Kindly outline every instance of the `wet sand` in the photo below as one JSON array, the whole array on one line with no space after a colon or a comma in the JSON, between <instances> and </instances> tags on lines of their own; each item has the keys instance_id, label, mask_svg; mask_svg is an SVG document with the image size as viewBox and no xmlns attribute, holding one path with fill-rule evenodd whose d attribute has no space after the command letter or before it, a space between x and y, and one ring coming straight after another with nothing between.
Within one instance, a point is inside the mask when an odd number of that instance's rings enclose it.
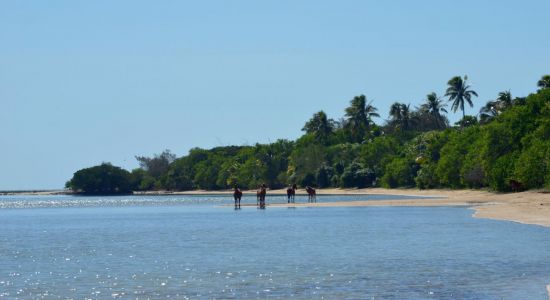
<instances>
[{"instance_id":1,"label":"wet sand","mask_svg":"<svg viewBox=\"0 0 550 300\"><path fill-rule=\"evenodd\" d=\"M510 221L550 227L550 193L539 191L529 191L518 193L494 193L481 190L439 190L395 189L371 188L373 189L328 189L318 190L317 195L361 195L376 194L401 195L423 197L417 199L366 201L352 201L321 203L272 204L268 206L297 207L308 207L365 206L463 206L470 207L475 211L473 217ZM268 194L286 194L285 190L268 191ZM296 194L307 194L302 190L298 190ZM255 191L246 191L251 194ZM229 195L232 191L226 191Z\"/></svg>"}]
</instances>

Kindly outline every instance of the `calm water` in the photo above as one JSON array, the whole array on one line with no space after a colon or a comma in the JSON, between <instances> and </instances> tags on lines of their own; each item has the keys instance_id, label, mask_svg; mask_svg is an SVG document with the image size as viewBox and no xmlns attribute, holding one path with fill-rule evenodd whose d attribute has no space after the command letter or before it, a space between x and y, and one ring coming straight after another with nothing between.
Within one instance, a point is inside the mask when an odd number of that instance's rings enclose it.
<instances>
[{"instance_id":1,"label":"calm water","mask_svg":"<svg viewBox=\"0 0 550 300\"><path fill-rule=\"evenodd\" d=\"M472 211L464 208L359 207L347 208L268 208L264 211L248 207L238 211L218 204L231 203L226 197L165 196L161 197L86 197L52 196L44 197L0 196L0 298L168 298L215 298L232 299L255 298L400 299L548 299L545 286L550 283L550 228L471 218ZM349 197L319 197L319 201L342 201ZM287 201L280 196L267 201ZM381 197L352 198L378 200ZM245 198L254 203L255 198Z\"/></svg>"}]
</instances>

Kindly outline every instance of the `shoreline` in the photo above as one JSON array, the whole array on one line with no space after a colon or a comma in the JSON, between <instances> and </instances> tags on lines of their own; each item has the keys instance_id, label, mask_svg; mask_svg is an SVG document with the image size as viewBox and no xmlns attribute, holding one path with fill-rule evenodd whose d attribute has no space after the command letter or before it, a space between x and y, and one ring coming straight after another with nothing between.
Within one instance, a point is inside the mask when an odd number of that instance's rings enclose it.
<instances>
[{"instance_id":1,"label":"shoreline","mask_svg":"<svg viewBox=\"0 0 550 300\"><path fill-rule=\"evenodd\" d=\"M366 188L368 189L326 189L318 190L317 195L345 195L349 196L358 195L395 195L420 197L415 199L364 201L348 201L324 203L269 204L267 206L282 207L315 207L391 206L458 206L469 207L474 210L473 217L515 222L523 224L535 225L550 227L550 193L536 190L513 193L495 193L482 190L455 190L433 189L428 190L404 189ZM287 190L274 190L267 193L274 195L285 195ZM189 194L205 195L210 192L200 191ZM232 191L221 191L214 194L232 194ZM297 195L306 195L305 190L297 190ZM255 193L255 191L247 191L243 194Z\"/></svg>"},{"instance_id":2,"label":"shoreline","mask_svg":"<svg viewBox=\"0 0 550 300\"><path fill-rule=\"evenodd\" d=\"M473 217L510 221L527 224L550 227L550 193L536 190L516 193L495 193L482 190L457 190L435 189L422 190L414 189L392 189L378 188L350 189L331 188L317 190L317 195L344 195L348 196L359 195L394 195L419 197L414 199L387 200L371 201L348 201L324 203L269 204L269 206L286 206L305 207L310 206L325 207L348 206L461 206L470 207L474 210ZM211 191L201 190L175 192L171 191L157 191L135 192L134 195L153 196L176 195L232 195L232 190ZM37 190L33 191L0 191L0 195L70 195L74 193L66 190ZM286 195L286 189L268 190L268 195ZM307 195L304 189L297 189L295 195L302 196ZM244 190L243 195L256 195L256 190Z\"/></svg>"}]
</instances>

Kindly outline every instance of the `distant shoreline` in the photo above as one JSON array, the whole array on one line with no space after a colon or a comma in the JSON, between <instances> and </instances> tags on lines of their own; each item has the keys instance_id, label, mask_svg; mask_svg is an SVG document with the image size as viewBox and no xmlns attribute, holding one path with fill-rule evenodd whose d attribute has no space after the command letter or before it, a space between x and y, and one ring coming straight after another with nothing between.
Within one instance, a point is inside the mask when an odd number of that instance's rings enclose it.
<instances>
[{"instance_id":1,"label":"distant shoreline","mask_svg":"<svg viewBox=\"0 0 550 300\"><path fill-rule=\"evenodd\" d=\"M495 193L482 190L457 190L435 189L424 190L412 189L393 189L377 188L355 189L343 189L329 188L316 190L318 195L378 195L382 194L389 195L414 196L420 198L412 199L365 201L352 200L347 201L316 203L277 204L267 204L274 207L283 206L305 207L310 206L316 207L359 206L461 206L470 207L475 211L472 217L511 221L521 223L550 227L550 193L542 191L528 191L517 193ZM178 195L232 195L232 190L209 191L203 190L194 190L190 191L155 191L135 192L134 195L155 196ZM70 195L74 193L69 190L29 190L25 191L0 191L0 195ZM286 195L286 189L268 190L268 195ZM255 195L256 190L245 190L244 195ZM296 191L296 195L308 195L302 188Z\"/></svg>"},{"instance_id":2,"label":"distant shoreline","mask_svg":"<svg viewBox=\"0 0 550 300\"><path fill-rule=\"evenodd\" d=\"M0 195L57 195L74 194L72 191L68 190L49 190L46 189L42 190L0 190Z\"/></svg>"}]
</instances>

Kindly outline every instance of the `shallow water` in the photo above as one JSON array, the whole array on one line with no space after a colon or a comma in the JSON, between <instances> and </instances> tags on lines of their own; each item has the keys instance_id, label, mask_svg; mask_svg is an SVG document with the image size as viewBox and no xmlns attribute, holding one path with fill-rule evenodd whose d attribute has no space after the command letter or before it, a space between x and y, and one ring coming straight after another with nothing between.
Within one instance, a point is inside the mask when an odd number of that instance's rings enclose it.
<instances>
[{"instance_id":1,"label":"shallow water","mask_svg":"<svg viewBox=\"0 0 550 300\"><path fill-rule=\"evenodd\" d=\"M80 197L62 196L34 197L21 196L13 197L1 196L0 201L5 209L0 209L0 298L168 298L218 298L229 299L256 298L401 299L548 299L545 287L550 281L550 228L471 218L472 211L464 208L436 207L268 208L264 210L248 207L235 211L230 207L217 205L233 201L225 197L164 196L160 197ZM351 200L345 197L326 198L319 195L319 201ZM44 201L41 205L28 205L37 201ZM251 197L246 200L254 203L256 198Z\"/></svg>"},{"instance_id":2,"label":"shallow water","mask_svg":"<svg viewBox=\"0 0 550 300\"><path fill-rule=\"evenodd\" d=\"M221 195L172 195L152 196L148 195L130 196L93 196L51 195L43 196L12 195L8 196L0 196L0 209L5 208L41 208L64 207L85 207L130 206L164 206L187 205L213 205L234 204L233 196ZM416 196L376 195L328 195L317 197L317 202L334 202L343 201L366 200L375 201L379 200L402 199L408 199L421 198ZM286 195L268 195L266 198L266 203L287 203L287 199ZM241 204L256 204L256 195L243 195ZM299 196L295 197L295 203L307 202L307 196Z\"/></svg>"}]
</instances>

